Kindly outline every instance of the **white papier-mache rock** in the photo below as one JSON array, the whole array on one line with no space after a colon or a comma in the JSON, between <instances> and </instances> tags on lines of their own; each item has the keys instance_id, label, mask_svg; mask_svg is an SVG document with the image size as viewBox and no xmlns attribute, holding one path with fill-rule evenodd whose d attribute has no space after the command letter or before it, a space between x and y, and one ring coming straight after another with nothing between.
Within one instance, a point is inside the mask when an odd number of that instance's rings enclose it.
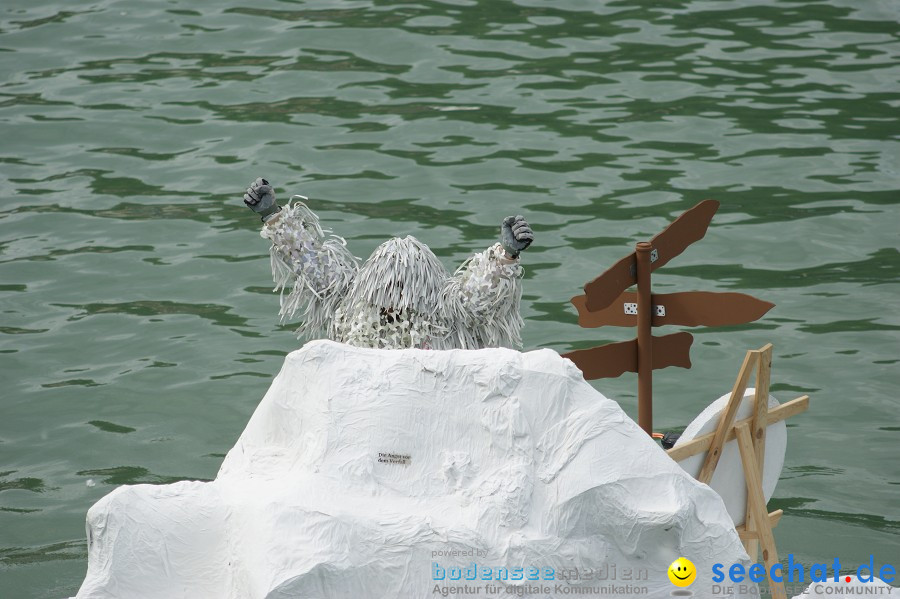
<instances>
[{"instance_id":1,"label":"white papier-mache rock","mask_svg":"<svg viewBox=\"0 0 900 599\"><path fill-rule=\"evenodd\" d=\"M749 563L720 496L685 473L616 404L593 389L571 362L548 349L526 353L503 349L437 351L364 349L327 341L315 341L290 354L214 481L119 487L88 511L89 568L77 598L121 597L214 599L283 598L417 598L434 596L435 586L488 584L483 581L434 581L434 563L449 572L455 566L526 568L554 569L554 581L506 581L508 585L549 584L554 597L556 584L595 587L592 597L623 596L623 586L646 587L646 597L669 597L674 589L665 571L678 556L688 556L699 570L691 589L695 597L712 597L711 564ZM566 583L575 569L594 578ZM601 585L621 587L606 594ZM446 556L454 550L475 555Z\"/></svg>"}]
</instances>

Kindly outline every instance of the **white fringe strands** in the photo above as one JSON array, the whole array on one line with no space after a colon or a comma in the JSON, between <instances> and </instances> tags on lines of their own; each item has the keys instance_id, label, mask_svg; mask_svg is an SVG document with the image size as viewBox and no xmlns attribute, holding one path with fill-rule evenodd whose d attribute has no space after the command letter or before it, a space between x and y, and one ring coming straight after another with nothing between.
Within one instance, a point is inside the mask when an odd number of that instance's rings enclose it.
<instances>
[{"instance_id":1,"label":"white fringe strands","mask_svg":"<svg viewBox=\"0 0 900 599\"><path fill-rule=\"evenodd\" d=\"M499 243L471 257L458 268L453 277L448 280L442 293L442 311L450 324L450 335L444 341L446 348L519 347L521 343L520 331L524 323L520 314L522 266L516 261L507 261L503 247Z\"/></svg>"},{"instance_id":2,"label":"white fringe strands","mask_svg":"<svg viewBox=\"0 0 900 599\"><path fill-rule=\"evenodd\" d=\"M440 306L441 290L449 274L430 249L412 236L402 238L393 238L380 245L361 268L338 312L333 338L356 346L384 348L430 347L430 340L446 336L448 331L443 320Z\"/></svg>"},{"instance_id":3,"label":"white fringe strands","mask_svg":"<svg viewBox=\"0 0 900 599\"><path fill-rule=\"evenodd\" d=\"M451 277L431 250L412 236L391 239L379 246L361 268L347 248L344 240L323 230L316 215L302 201L284 206L278 223L263 227L262 236L272 241L270 252L275 290L282 292L280 315L283 321L302 309L303 324L297 334L311 338L323 336L360 347L399 349L403 348L462 349L521 345L520 332L523 322L519 313L522 269L517 262L506 261L500 243L472 256Z\"/></svg>"},{"instance_id":4,"label":"white fringe strands","mask_svg":"<svg viewBox=\"0 0 900 599\"><path fill-rule=\"evenodd\" d=\"M280 219L272 226L264 226L260 234L273 243L270 249L270 259L275 291L281 292L279 313L282 323L302 309L303 323L297 331L301 335L312 338L324 335L333 320L336 307L355 277L358 270L358 261L349 251L343 238L326 233L320 225L318 217L303 202L297 201L283 206ZM291 200L298 198L307 199L302 196L292 196ZM292 288L288 294L283 293L286 288Z\"/></svg>"}]
</instances>

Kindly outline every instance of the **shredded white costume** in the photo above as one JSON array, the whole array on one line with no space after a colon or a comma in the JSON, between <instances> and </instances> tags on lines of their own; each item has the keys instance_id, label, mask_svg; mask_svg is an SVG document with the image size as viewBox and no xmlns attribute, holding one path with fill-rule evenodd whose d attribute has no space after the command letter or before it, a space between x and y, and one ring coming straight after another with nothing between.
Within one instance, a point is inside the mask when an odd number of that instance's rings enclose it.
<instances>
[{"instance_id":1,"label":"shredded white costume","mask_svg":"<svg viewBox=\"0 0 900 599\"><path fill-rule=\"evenodd\" d=\"M323 231L315 214L302 202L296 201L284 207L277 222L263 226L261 235L272 242L270 253L275 290L282 292L280 315L283 321L302 311L303 324L296 332L310 338L323 337L361 347L392 348L470 349L521 345L520 332L523 322L519 312L522 270L517 260L509 260L499 243L470 257L451 276L430 249L412 236L391 239L379 246L363 265L350 253L343 239Z\"/></svg>"}]
</instances>

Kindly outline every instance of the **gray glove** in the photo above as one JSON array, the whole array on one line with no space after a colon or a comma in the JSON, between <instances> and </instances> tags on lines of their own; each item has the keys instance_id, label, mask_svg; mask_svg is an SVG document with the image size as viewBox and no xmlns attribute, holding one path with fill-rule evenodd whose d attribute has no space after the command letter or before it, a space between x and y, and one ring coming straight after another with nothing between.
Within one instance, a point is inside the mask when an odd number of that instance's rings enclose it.
<instances>
[{"instance_id":1,"label":"gray glove","mask_svg":"<svg viewBox=\"0 0 900 599\"><path fill-rule=\"evenodd\" d=\"M506 217L501 224L501 244L508 256L515 258L532 243L534 237L534 233L522 215Z\"/></svg>"},{"instance_id":2,"label":"gray glove","mask_svg":"<svg viewBox=\"0 0 900 599\"><path fill-rule=\"evenodd\" d=\"M246 191L243 197L244 203L255 212L260 215L262 221L266 222L281 210L276 201L273 187L264 178L257 178Z\"/></svg>"}]
</instances>

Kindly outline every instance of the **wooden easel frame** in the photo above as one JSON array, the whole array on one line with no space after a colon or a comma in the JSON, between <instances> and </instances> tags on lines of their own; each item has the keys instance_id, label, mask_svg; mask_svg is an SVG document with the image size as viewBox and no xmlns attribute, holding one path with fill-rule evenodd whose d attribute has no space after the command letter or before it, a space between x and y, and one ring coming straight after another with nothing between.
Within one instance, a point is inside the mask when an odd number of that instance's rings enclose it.
<instances>
[{"instance_id":1,"label":"wooden easel frame","mask_svg":"<svg viewBox=\"0 0 900 599\"><path fill-rule=\"evenodd\" d=\"M768 513L762 487L762 474L764 463L766 430L767 426L808 410L809 396L803 396L769 410L768 405L773 345L768 344L759 349L747 352L725 409L714 432L694 439L666 452L677 462L706 451L706 458L696 479L708 485L721 457L725 443L736 438L741 458L748 495L745 522L736 529L752 561L756 561L760 546L772 595L776 599L786 599L783 582L772 580L770 574L773 565L779 562L773 531L783 513L781 509ZM754 370L756 378L752 416L738 422L734 421Z\"/></svg>"}]
</instances>

